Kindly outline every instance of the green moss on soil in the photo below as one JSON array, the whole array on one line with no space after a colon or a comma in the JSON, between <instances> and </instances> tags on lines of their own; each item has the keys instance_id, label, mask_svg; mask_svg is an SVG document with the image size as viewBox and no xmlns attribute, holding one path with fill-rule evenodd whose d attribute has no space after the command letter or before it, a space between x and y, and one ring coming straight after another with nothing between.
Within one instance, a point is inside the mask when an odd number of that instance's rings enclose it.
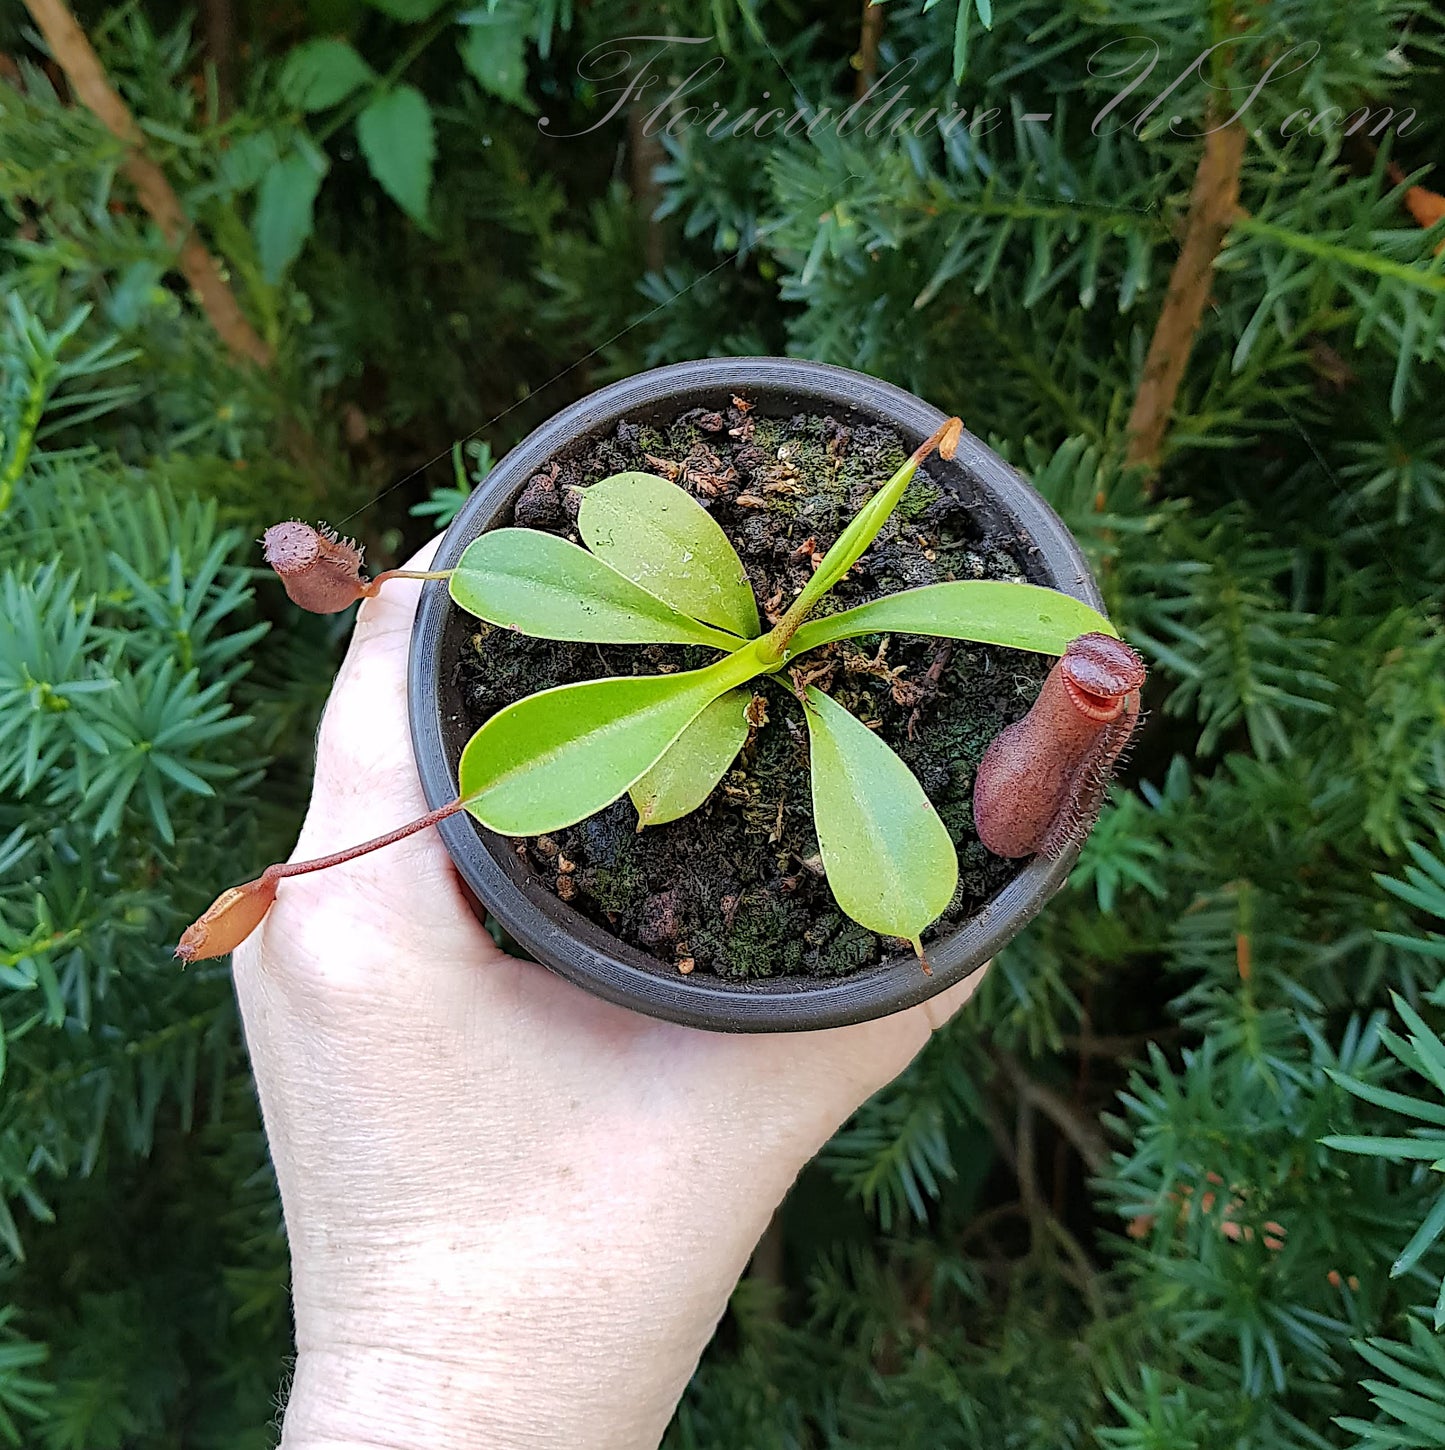
<instances>
[{"instance_id":1,"label":"green moss on soil","mask_svg":"<svg viewBox=\"0 0 1445 1450\"><path fill-rule=\"evenodd\" d=\"M558 894L623 939L669 964L692 959L694 969L741 981L785 973L835 977L869 966L895 946L842 916L822 875L812 818L806 727L787 674L754 681L768 716L706 804L686 819L637 833L635 811L626 797L576 827L518 845L533 868ZM811 575L810 557L822 555L865 500L903 462L907 451L896 433L874 426L845 427L828 417L763 418L734 404L716 411L695 410L663 428L627 424L533 479L515 505L515 523L572 537L581 489L617 471L644 470L672 477L710 509L739 549L763 612L775 617ZM959 848L961 886L931 936L975 912L1020 870L984 850L972 830L971 795L974 771L989 741L1033 702L1050 662L1027 653L902 635L846 641L800 658L797 666L880 734L914 770ZM1009 546L982 537L964 504L928 474L926 464L861 564L826 600L820 614L846 608L890 592L955 579L1024 577ZM717 657L706 649L580 645L543 641L480 625L461 661L458 678L472 729L514 700L550 686L607 675L661 673L702 666Z\"/></svg>"}]
</instances>

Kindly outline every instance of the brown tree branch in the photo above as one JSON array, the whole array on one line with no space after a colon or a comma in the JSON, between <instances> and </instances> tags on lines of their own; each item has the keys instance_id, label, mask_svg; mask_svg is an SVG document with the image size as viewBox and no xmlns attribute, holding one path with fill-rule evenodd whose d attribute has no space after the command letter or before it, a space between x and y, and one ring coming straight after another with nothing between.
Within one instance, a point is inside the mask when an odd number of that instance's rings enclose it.
<instances>
[{"instance_id":1,"label":"brown tree branch","mask_svg":"<svg viewBox=\"0 0 1445 1450\"><path fill-rule=\"evenodd\" d=\"M858 72L855 83L855 96L861 99L876 82L878 74L878 53L884 26L885 12L883 5L872 0L863 0L859 48L856 58Z\"/></svg>"},{"instance_id":2,"label":"brown tree branch","mask_svg":"<svg viewBox=\"0 0 1445 1450\"><path fill-rule=\"evenodd\" d=\"M207 52L214 68L217 97L221 114L225 116L230 114L234 102L236 67L235 24L231 0L201 0L201 9Z\"/></svg>"},{"instance_id":3,"label":"brown tree branch","mask_svg":"<svg viewBox=\"0 0 1445 1450\"><path fill-rule=\"evenodd\" d=\"M1043 1113L1075 1148L1092 1174L1098 1174L1106 1168L1110 1158L1104 1137L1076 1106L1053 1090L1033 1079L1011 1055L999 1049L994 1055L1020 1101Z\"/></svg>"},{"instance_id":4,"label":"brown tree branch","mask_svg":"<svg viewBox=\"0 0 1445 1450\"><path fill-rule=\"evenodd\" d=\"M111 86L97 55L63 0L23 0L77 96L129 149L121 170L134 187L143 208L159 228L168 245L177 250L177 261L212 326L233 355L265 369L272 363L272 353L244 315L217 264L200 239L164 173L146 152L143 134L119 94Z\"/></svg>"},{"instance_id":5,"label":"brown tree branch","mask_svg":"<svg viewBox=\"0 0 1445 1450\"><path fill-rule=\"evenodd\" d=\"M662 201L662 190L655 177L656 169L666 161L666 152L657 133L647 131L645 125L649 112L640 104L630 108L627 120L631 189L638 209L644 219L644 259L648 270L660 273L666 264L666 231L656 212Z\"/></svg>"},{"instance_id":6,"label":"brown tree branch","mask_svg":"<svg viewBox=\"0 0 1445 1450\"><path fill-rule=\"evenodd\" d=\"M1156 470L1193 343L1209 296L1217 256L1237 212L1240 172L1247 134L1237 122L1209 131L1196 173L1181 251L1170 276L1167 293L1153 334L1129 420L1126 462Z\"/></svg>"}]
</instances>

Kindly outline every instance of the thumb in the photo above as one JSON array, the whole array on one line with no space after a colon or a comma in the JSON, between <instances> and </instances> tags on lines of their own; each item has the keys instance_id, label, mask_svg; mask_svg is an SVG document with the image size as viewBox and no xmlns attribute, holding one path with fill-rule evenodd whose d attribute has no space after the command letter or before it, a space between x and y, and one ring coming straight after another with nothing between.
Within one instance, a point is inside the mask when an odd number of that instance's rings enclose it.
<instances>
[{"instance_id":1,"label":"thumb","mask_svg":"<svg viewBox=\"0 0 1445 1450\"><path fill-rule=\"evenodd\" d=\"M356 844L425 814L427 807L413 758L409 724L407 674L410 636L423 585L419 580L389 580L375 597L362 601L348 653L339 671L318 731L315 771L310 805L293 859L306 859ZM408 569L426 569L439 543L436 538L404 565Z\"/></svg>"}]
</instances>

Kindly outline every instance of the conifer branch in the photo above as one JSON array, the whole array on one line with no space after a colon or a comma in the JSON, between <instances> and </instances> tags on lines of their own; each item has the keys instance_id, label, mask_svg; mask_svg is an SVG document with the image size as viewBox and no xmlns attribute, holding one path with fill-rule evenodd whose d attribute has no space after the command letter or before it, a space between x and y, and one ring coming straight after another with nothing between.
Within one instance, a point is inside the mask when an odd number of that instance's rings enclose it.
<instances>
[{"instance_id":1,"label":"conifer branch","mask_svg":"<svg viewBox=\"0 0 1445 1450\"><path fill-rule=\"evenodd\" d=\"M38 376L32 379L21 414L17 436L9 458L0 469L0 516L8 510L17 484L24 474L33 451L47 398L46 377Z\"/></svg>"},{"instance_id":2,"label":"conifer branch","mask_svg":"<svg viewBox=\"0 0 1445 1450\"><path fill-rule=\"evenodd\" d=\"M1386 278L1435 296L1445 295L1445 273L1337 242L1330 239L1297 231L1254 217L1240 217L1237 224L1240 231L1267 238L1291 250L1375 276ZM1405 204L1426 209L1430 206L1428 194Z\"/></svg>"},{"instance_id":3,"label":"conifer branch","mask_svg":"<svg viewBox=\"0 0 1445 1450\"><path fill-rule=\"evenodd\" d=\"M121 169L135 189L142 206L161 231L168 245L177 250L177 261L212 326L233 355L266 370L272 362L272 352L243 313L217 263L198 236L179 199L160 167L146 152L144 135L122 98L111 85L101 63L84 32L62 0L24 0L77 96L113 134L130 147Z\"/></svg>"},{"instance_id":4,"label":"conifer branch","mask_svg":"<svg viewBox=\"0 0 1445 1450\"><path fill-rule=\"evenodd\" d=\"M1237 213L1240 172L1247 132L1236 122L1209 131L1194 181L1182 247L1170 276L1166 297L1153 334L1128 424L1127 463L1158 470L1165 436L1209 294L1217 256Z\"/></svg>"}]
</instances>

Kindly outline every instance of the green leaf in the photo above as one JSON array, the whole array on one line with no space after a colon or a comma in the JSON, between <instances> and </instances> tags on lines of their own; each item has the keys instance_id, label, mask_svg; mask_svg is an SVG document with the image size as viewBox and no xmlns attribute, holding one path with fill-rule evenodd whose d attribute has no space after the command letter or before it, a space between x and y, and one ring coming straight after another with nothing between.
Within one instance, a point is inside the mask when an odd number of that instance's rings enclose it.
<instances>
[{"instance_id":1,"label":"green leaf","mask_svg":"<svg viewBox=\"0 0 1445 1450\"><path fill-rule=\"evenodd\" d=\"M927 586L894 594L802 625L791 642L794 655L836 640L878 633L903 633L944 636L1062 656L1071 641L1083 633L1098 632L1118 636L1108 619L1087 605L1058 591L1034 585L996 581L964 581Z\"/></svg>"},{"instance_id":2,"label":"green leaf","mask_svg":"<svg viewBox=\"0 0 1445 1450\"><path fill-rule=\"evenodd\" d=\"M747 638L755 638L761 630L756 604L742 561L719 525L697 501L679 487L655 475L631 471L606 478L585 491L578 518L579 533L592 552L628 578L686 614Z\"/></svg>"},{"instance_id":3,"label":"green leaf","mask_svg":"<svg viewBox=\"0 0 1445 1450\"><path fill-rule=\"evenodd\" d=\"M1391 1111L1415 1117L1435 1125L1445 1127L1445 1106L1424 1101L1327 1068L1327 1075L1338 1085L1355 1096Z\"/></svg>"},{"instance_id":4,"label":"green leaf","mask_svg":"<svg viewBox=\"0 0 1445 1450\"><path fill-rule=\"evenodd\" d=\"M520 700L492 717L467 743L460 762L459 785L468 810L487 827L509 836L530 836L576 823L613 802L639 780L714 699L749 679L758 666L750 655L730 656L704 669L667 676L617 677L554 688Z\"/></svg>"},{"instance_id":5,"label":"green leaf","mask_svg":"<svg viewBox=\"0 0 1445 1450\"><path fill-rule=\"evenodd\" d=\"M350 44L340 39L321 38L302 43L290 52L280 74L279 89L287 103L309 112L326 109L347 98L360 86L374 78L375 73Z\"/></svg>"},{"instance_id":6,"label":"green leaf","mask_svg":"<svg viewBox=\"0 0 1445 1450\"><path fill-rule=\"evenodd\" d=\"M518 9L493 16L481 16L468 26L458 41L458 50L464 65L483 90L530 113L537 109L525 93L527 71L525 57L528 24L525 12Z\"/></svg>"},{"instance_id":7,"label":"green leaf","mask_svg":"<svg viewBox=\"0 0 1445 1450\"><path fill-rule=\"evenodd\" d=\"M324 160L319 167L312 157L294 152L266 172L261 184L252 226L258 257L266 280L273 285L279 281L299 254L313 227L314 203L325 172Z\"/></svg>"},{"instance_id":8,"label":"green leaf","mask_svg":"<svg viewBox=\"0 0 1445 1450\"><path fill-rule=\"evenodd\" d=\"M1411 1032L1410 1042L1417 1055L1422 1074L1429 1078L1441 1092L1445 1094L1445 1043L1424 1021L1420 1016L1400 994L1392 991L1391 997L1397 1011Z\"/></svg>"},{"instance_id":9,"label":"green leaf","mask_svg":"<svg viewBox=\"0 0 1445 1450\"><path fill-rule=\"evenodd\" d=\"M432 116L427 100L413 86L402 84L383 92L370 101L358 117L357 130L361 151L374 178L400 207L424 227L429 226L428 209L435 146Z\"/></svg>"},{"instance_id":10,"label":"green leaf","mask_svg":"<svg viewBox=\"0 0 1445 1450\"><path fill-rule=\"evenodd\" d=\"M510 527L487 532L466 548L449 581L450 594L459 606L487 622L517 629L536 638L605 643L673 643L703 645L732 652L744 642L687 617L582 548L550 533Z\"/></svg>"},{"instance_id":11,"label":"green leaf","mask_svg":"<svg viewBox=\"0 0 1445 1450\"><path fill-rule=\"evenodd\" d=\"M749 692L735 688L708 705L664 754L629 790L639 814L638 830L676 820L698 808L706 800L738 754L750 731L744 713L751 699Z\"/></svg>"},{"instance_id":12,"label":"green leaf","mask_svg":"<svg viewBox=\"0 0 1445 1450\"><path fill-rule=\"evenodd\" d=\"M958 858L946 828L912 772L882 740L831 698L809 686L805 713L810 733L813 805L818 839L830 888L843 912L870 930L911 940L918 949L921 932L939 917L951 900L958 882Z\"/></svg>"},{"instance_id":13,"label":"green leaf","mask_svg":"<svg viewBox=\"0 0 1445 1450\"><path fill-rule=\"evenodd\" d=\"M275 135L268 131L234 138L231 145L215 156L217 189L223 192L244 192L256 187L270 169L276 165L280 156Z\"/></svg>"},{"instance_id":14,"label":"green leaf","mask_svg":"<svg viewBox=\"0 0 1445 1450\"><path fill-rule=\"evenodd\" d=\"M842 579L873 542L881 528L898 504L917 470L918 460L912 455L854 517L826 554L796 600L789 606L788 615L799 618Z\"/></svg>"},{"instance_id":15,"label":"green leaf","mask_svg":"<svg viewBox=\"0 0 1445 1450\"><path fill-rule=\"evenodd\" d=\"M1334 1150L1399 1160L1433 1160L1441 1157L1445 1141L1438 1137L1429 1139L1360 1135L1330 1135L1319 1139L1323 1145Z\"/></svg>"},{"instance_id":16,"label":"green leaf","mask_svg":"<svg viewBox=\"0 0 1445 1450\"><path fill-rule=\"evenodd\" d=\"M5 1199L0 1198L0 1242L18 1262L24 1263L26 1256L19 1230L8 1203Z\"/></svg>"},{"instance_id":17,"label":"green leaf","mask_svg":"<svg viewBox=\"0 0 1445 1450\"><path fill-rule=\"evenodd\" d=\"M1390 1269L1390 1277L1395 1278L1409 1272L1445 1230L1445 1190L1437 1196L1429 1213Z\"/></svg>"},{"instance_id":18,"label":"green leaf","mask_svg":"<svg viewBox=\"0 0 1445 1450\"><path fill-rule=\"evenodd\" d=\"M405 22L414 22L427 19L441 9L447 0L366 0L372 7L394 19Z\"/></svg>"},{"instance_id":19,"label":"green leaf","mask_svg":"<svg viewBox=\"0 0 1445 1450\"><path fill-rule=\"evenodd\" d=\"M966 73L969 44L971 20L974 8L974 0L960 0L956 18L952 62L954 82L961 83Z\"/></svg>"}]
</instances>

